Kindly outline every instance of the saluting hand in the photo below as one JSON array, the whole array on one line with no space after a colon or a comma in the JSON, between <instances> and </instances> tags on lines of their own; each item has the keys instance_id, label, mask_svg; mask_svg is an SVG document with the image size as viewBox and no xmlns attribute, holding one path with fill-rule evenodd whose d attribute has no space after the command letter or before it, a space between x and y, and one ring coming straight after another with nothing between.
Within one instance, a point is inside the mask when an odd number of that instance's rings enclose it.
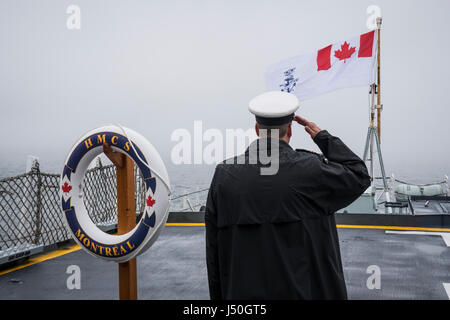
<instances>
[{"instance_id":1,"label":"saluting hand","mask_svg":"<svg viewBox=\"0 0 450 320\"><path fill-rule=\"evenodd\" d=\"M307 120L306 119L296 115L294 116L294 120L305 128L305 131L309 133L312 139L314 139L317 134L321 131L322 131L316 124Z\"/></svg>"}]
</instances>

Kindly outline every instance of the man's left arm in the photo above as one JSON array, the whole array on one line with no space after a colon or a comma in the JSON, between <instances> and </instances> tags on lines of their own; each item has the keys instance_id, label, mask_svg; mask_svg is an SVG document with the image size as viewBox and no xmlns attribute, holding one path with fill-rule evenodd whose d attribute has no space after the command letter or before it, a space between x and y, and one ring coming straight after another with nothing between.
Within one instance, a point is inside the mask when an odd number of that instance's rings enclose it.
<instances>
[{"instance_id":1,"label":"man's left arm","mask_svg":"<svg viewBox=\"0 0 450 320\"><path fill-rule=\"evenodd\" d=\"M208 194L205 213L206 241L206 259L208 276L209 290L211 300L223 300L220 279L220 271L218 254L217 227L217 213L215 189L215 182L217 171L216 169Z\"/></svg>"}]
</instances>

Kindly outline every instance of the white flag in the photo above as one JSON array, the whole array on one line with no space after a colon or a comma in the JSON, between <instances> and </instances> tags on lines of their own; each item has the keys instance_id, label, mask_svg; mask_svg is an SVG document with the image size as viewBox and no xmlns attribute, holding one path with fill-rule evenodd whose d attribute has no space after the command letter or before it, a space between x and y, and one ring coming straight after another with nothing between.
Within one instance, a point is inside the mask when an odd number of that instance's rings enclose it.
<instances>
[{"instance_id":1,"label":"white flag","mask_svg":"<svg viewBox=\"0 0 450 320\"><path fill-rule=\"evenodd\" d=\"M374 67L376 47L375 35L377 31L375 30L356 37L330 45L313 53L305 54L284 60L268 68L265 75L267 90L279 90L289 92L294 94L301 100L307 99L338 89L350 87L369 85L373 83L374 79Z\"/></svg>"}]
</instances>

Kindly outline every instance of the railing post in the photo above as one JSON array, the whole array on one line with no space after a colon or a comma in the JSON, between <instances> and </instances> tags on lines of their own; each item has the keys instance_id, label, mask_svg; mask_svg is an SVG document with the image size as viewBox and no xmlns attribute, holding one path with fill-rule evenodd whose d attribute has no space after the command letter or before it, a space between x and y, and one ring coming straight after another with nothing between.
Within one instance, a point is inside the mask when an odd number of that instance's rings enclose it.
<instances>
[{"instance_id":1,"label":"railing post","mask_svg":"<svg viewBox=\"0 0 450 320\"><path fill-rule=\"evenodd\" d=\"M33 164L32 170L31 170L37 177L37 183L36 202L35 223L34 234L34 238L33 242L34 244L38 244L40 240L41 232L41 226L42 220L41 216L42 202L42 179L40 171L39 162L36 160Z\"/></svg>"}]
</instances>

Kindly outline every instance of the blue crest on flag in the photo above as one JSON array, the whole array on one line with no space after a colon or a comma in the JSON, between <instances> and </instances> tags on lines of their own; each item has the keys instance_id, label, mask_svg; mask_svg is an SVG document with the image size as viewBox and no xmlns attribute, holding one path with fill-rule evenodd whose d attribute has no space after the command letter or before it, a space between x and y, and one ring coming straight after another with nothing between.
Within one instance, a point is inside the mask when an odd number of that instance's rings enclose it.
<instances>
[{"instance_id":1,"label":"blue crest on flag","mask_svg":"<svg viewBox=\"0 0 450 320\"><path fill-rule=\"evenodd\" d=\"M287 92L289 93L293 91L296 86L296 84L299 79L294 77L294 73L296 68L290 68L284 72L284 82L280 86L282 92Z\"/></svg>"}]
</instances>

